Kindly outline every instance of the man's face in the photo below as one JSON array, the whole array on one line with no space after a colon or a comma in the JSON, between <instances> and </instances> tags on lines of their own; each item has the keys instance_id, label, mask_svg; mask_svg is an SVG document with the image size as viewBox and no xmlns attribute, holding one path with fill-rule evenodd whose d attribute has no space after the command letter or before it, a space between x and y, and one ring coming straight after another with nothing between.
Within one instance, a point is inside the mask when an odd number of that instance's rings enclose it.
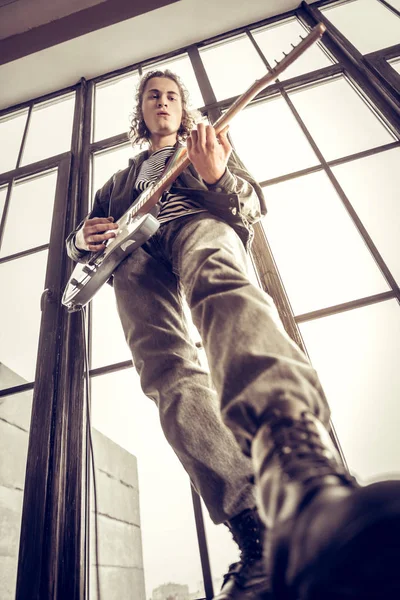
<instances>
[{"instance_id":1,"label":"man's face","mask_svg":"<svg viewBox=\"0 0 400 600\"><path fill-rule=\"evenodd\" d=\"M142 112L144 120L151 134L166 136L176 134L180 127L182 118L182 103L179 89L176 83L172 80L166 77L155 77L148 80L145 87L142 100Z\"/></svg>"}]
</instances>

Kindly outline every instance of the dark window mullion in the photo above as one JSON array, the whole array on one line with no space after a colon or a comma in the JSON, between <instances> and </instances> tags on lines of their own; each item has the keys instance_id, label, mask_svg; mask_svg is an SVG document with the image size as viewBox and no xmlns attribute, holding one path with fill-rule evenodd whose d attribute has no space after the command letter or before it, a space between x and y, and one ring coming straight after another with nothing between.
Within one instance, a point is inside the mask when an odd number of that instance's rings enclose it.
<instances>
[{"instance_id":1,"label":"dark window mullion","mask_svg":"<svg viewBox=\"0 0 400 600\"><path fill-rule=\"evenodd\" d=\"M391 60L389 59L400 57L400 43L392 46L369 53L364 55L364 57L368 59L371 58L380 56L381 57L386 59L387 60Z\"/></svg>"},{"instance_id":2,"label":"dark window mullion","mask_svg":"<svg viewBox=\"0 0 400 600\"><path fill-rule=\"evenodd\" d=\"M261 187L266 187L277 184L294 179L317 172L324 170L323 165L319 164L314 166L302 169L301 170L289 173L273 178L267 180L261 181L259 183Z\"/></svg>"},{"instance_id":3,"label":"dark window mullion","mask_svg":"<svg viewBox=\"0 0 400 600\"><path fill-rule=\"evenodd\" d=\"M375 56L370 57L368 56L365 57L366 62L379 73L382 78L394 88L399 94L400 99L400 75L396 71L382 55Z\"/></svg>"},{"instance_id":4,"label":"dark window mullion","mask_svg":"<svg viewBox=\"0 0 400 600\"><path fill-rule=\"evenodd\" d=\"M391 143L380 146L333 160L327 161L327 165L331 168L343 164L371 156L400 147L400 141ZM322 164L307 168L267 180L261 181L258 183L263 187L265 187L293 179L323 170L324 166Z\"/></svg>"},{"instance_id":5,"label":"dark window mullion","mask_svg":"<svg viewBox=\"0 0 400 600\"><path fill-rule=\"evenodd\" d=\"M33 399L21 527L16 599L21 600L42 597L50 597L50 592L43 589L53 581L52 572L60 554L52 552L53 564L47 560L53 547L55 522L50 518L58 513L58 506L50 501L55 489L59 490L58 484L60 473L57 469L58 462L61 458L54 443L56 429L54 420L56 413L61 407L56 408L57 386L57 366L60 355L57 347L60 337L61 317L60 294L61 260L62 229L60 229L67 207L65 199L68 188L70 164L70 154L63 159L59 166L50 240L50 249L46 272L45 283L46 292L42 297L42 315Z\"/></svg>"},{"instance_id":6,"label":"dark window mullion","mask_svg":"<svg viewBox=\"0 0 400 600\"><path fill-rule=\"evenodd\" d=\"M393 6L388 2L385 0L377 0L393 13L398 17L400 17L400 11Z\"/></svg>"},{"instance_id":7,"label":"dark window mullion","mask_svg":"<svg viewBox=\"0 0 400 600\"><path fill-rule=\"evenodd\" d=\"M33 390L34 386L34 382L29 382L17 386L13 386L9 388L5 388L0 390L0 398L3 397L7 396L16 395L22 392Z\"/></svg>"},{"instance_id":8,"label":"dark window mullion","mask_svg":"<svg viewBox=\"0 0 400 600\"><path fill-rule=\"evenodd\" d=\"M56 597L60 600L77 600L83 597L81 514L82 490L82 471L81 467L82 447L82 353L80 315L69 315L61 305L61 296L71 264L65 253L65 238L76 215L79 192L79 171L85 90L84 80L77 87L71 152L20 169L19 173L34 169L41 165L46 168L58 158L59 166L51 230L45 286L47 290L42 297L42 320L35 382L22 521L16 599L21 600L43 597ZM71 157L74 171L71 177Z\"/></svg>"},{"instance_id":9,"label":"dark window mullion","mask_svg":"<svg viewBox=\"0 0 400 600\"><path fill-rule=\"evenodd\" d=\"M228 109L235 101L240 95L235 96L218 101L214 104L201 107L201 112L209 112L213 110L218 110L223 111ZM250 104L250 105L257 102L271 98L279 94L279 90L277 84L273 84L268 86L255 97Z\"/></svg>"},{"instance_id":10,"label":"dark window mullion","mask_svg":"<svg viewBox=\"0 0 400 600\"><path fill-rule=\"evenodd\" d=\"M117 134L108 138L90 143L89 150L91 154L95 154L108 149L115 148L119 146L127 145L129 142L128 134L126 132Z\"/></svg>"},{"instance_id":11,"label":"dark window mullion","mask_svg":"<svg viewBox=\"0 0 400 600\"><path fill-rule=\"evenodd\" d=\"M3 213L0 220L0 249L1 249L4 233L6 222L10 201L13 185L14 187L14 179L11 179L11 180L8 185L5 201L3 209Z\"/></svg>"},{"instance_id":12,"label":"dark window mullion","mask_svg":"<svg viewBox=\"0 0 400 600\"><path fill-rule=\"evenodd\" d=\"M0 265L4 263L31 255L45 250L49 248L49 243L47 243L39 246L38 246L24 250L14 254L6 256L7 257L0 258Z\"/></svg>"},{"instance_id":13,"label":"dark window mullion","mask_svg":"<svg viewBox=\"0 0 400 600\"><path fill-rule=\"evenodd\" d=\"M87 570L84 561L86 549L82 508L85 504L83 493L85 482L85 474L83 469L86 459L86 414L83 385L84 365L84 350L82 340L82 314L67 315L63 308L62 351L63 358L60 367L60 399L68 408L69 431L73 432L67 437L66 452L66 465L64 473L65 496L60 499L61 503L65 502L65 507L75 507L65 511L62 517L63 523L61 529L64 535L59 545L61 551L65 553L65 566L60 565L58 585L58 596L78 600L85 595ZM71 145L74 158L70 184L70 204L64 223L64 238L82 218L82 193L85 156L90 137L91 117L91 103L88 99L90 95L88 82L82 77L76 90L76 98ZM64 249L64 278L62 290L75 265L67 257ZM73 544L70 536L72 531ZM76 575L71 578L71 572Z\"/></svg>"},{"instance_id":14,"label":"dark window mullion","mask_svg":"<svg viewBox=\"0 0 400 600\"><path fill-rule=\"evenodd\" d=\"M31 120L33 108L33 103L31 103L29 107L23 135L19 152L17 160L16 166L17 170L20 166L25 146Z\"/></svg>"},{"instance_id":15,"label":"dark window mullion","mask_svg":"<svg viewBox=\"0 0 400 600\"><path fill-rule=\"evenodd\" d=\"M39 175L44 172L56 168L69 153L70 152L64 152L64 153L29 164L7 172L0 175L0 185L9 183L12 180L20 180L32 176Z\"/></svg>"},{"instance_id":16,"label":"dark window mullion","mask_svg":"<svg viewBox=\"0 0 400 600\"><path fill-rule=\"evenodd\" d=\"M132 360L124 361L107 365L102 367L98 367L90 370L89 374L91 378L117 372L126 369L133 368L133 364Z\"/></svg>"},{"instance_id":17,"label":"dark window mullion","mask_svg":"<svg viewBox=\"0 0 400 600\"><path fill-rule=\"evenodd\" d=\"M221 113L220 108L216 106L217 100L199 51L197 47L194 45L187 49L188 54L205 104L207 114L211 123L213 123L220 117Z\"/></svg>"},{"instance_id":18,"label":"dark window mullion","mask_svg":"<svg viewBox=\"0 0 400 600\"><path fill-rule=\"evenodd\" d=\"M93 195L92 159L91 144L91 133L93 129L94 117L93 105L95 90L95 84L92 82L88 82L87 86L84 109L83 119L82 142L82 150L80 166L79 196L80 200L78 207L78 213L79 217L77 221L78 223L89 213L89 204Z\"/></svg>"},{"instance_id":19,"label":"dark window mullion","mask_svg":"<svg viewBox=\"0 0 400 600\"><path fill-rule=\"evenodd\" d=\"M319 22L325 23L327 29L323 37L323 42L335 58L343 67L349 76L366 94L377 108L390 129L400 138L400 106L398 102L398 93L390 86L386 85L382 77L369 67L362 55L328 19L316 8L303 2L297 12L298 19L309 27L313 27Z\"/></svg>"},{"instance_id":20,"label":"dark window mullion","mask_svg":"<svg viewBox=\"0 0 400 600\"><path fill-rule=\"evenodd\" d=\"M191 490L194 514L195 518L196 529L198 540L200 557L203 577L204 587L206 596L206 600L211 600L214 596L213 585L212 581L210 561L203 516L202 508L200 498L191 484Z\"/></svg>"},{"instance_id":21,"label":"dark window mullion","mask_svg":"<svg viewBox=\"0 0 400 600\"><path fill-rule=\"evenodd\" d=\"M341 313L347 311L378 303L396 298L396 294L392 291L389 291L362 298L317 310L295 316L296 323L301 323Z\"/></svg>"},{"instance_id":22,"label":"dark window mullion","mask_svg":"<svg viewBox=\"0 0 400 600\"><path fill-rule=\"evenodd\" d=\"M250 28L246 28L246 34L248 38L252 44L258 55L263 62L269 72L271 72L272 68L268 61L257 42L256 41Z\"/></svg>"},{"instance_id":23,"label":"dark window mullion","mask_svg":"<svg viewBox=\"0 0 400 600\"><path fill-rule=\"evenodd\" d=\"M333 167L345 163L363 158L391 150L400 147L400 141L395 141L390 143L379 146L363 151L350 155L336 159L331 160L327 163L329 167Z\"/></svg>"}]
</instances>

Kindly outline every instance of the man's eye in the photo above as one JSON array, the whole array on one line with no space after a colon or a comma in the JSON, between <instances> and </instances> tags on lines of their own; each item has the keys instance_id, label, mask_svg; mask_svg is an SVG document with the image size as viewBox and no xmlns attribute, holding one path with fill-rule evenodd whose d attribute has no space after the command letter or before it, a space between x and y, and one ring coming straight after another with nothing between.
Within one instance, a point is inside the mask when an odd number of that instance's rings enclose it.
<instances>
[{"instance_id":1,"label":"man's eye","mask_svg":"<svg viewBox=\"0 0 400 600\"><path fill-rule=\"evenodd\" d=\"M171 96L170 98L169 96L169 100L171 101L175 101L176 99L176 98Z\"/></svg>"}]
</instances>

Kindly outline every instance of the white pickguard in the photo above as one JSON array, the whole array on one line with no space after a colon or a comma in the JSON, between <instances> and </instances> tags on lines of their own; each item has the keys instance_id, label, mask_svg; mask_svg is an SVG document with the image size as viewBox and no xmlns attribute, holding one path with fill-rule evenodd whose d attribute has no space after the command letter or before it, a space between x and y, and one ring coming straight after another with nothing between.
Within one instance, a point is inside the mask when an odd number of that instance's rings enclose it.
<instances>
[{"instance_id":1,"label":"white pickguard","mask_svg":"<svg viewBox=\"0 0 400 600\"><path fill-rule=\"evenodd\" d=\"M130 219L129 214L125 213L118 222L120 227L115 238L111 238L105 246L103 252L93 253L87 264L78 263L75 268L66 287L62 300L63 305L67 307L70 312L80 309L90 301L103 284L107 282L118 265L137 248L143 244L156 232L160 225L158 221L150 214Z\"/></svg>"}]
</instances>

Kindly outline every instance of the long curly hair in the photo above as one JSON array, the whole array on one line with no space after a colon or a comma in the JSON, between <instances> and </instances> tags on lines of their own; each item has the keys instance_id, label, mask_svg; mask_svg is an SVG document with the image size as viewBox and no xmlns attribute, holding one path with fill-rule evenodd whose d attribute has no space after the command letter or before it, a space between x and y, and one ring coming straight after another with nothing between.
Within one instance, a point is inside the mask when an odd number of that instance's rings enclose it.
<instances>
[{"instance_id":1,"label":"long curly hair","mask_svg":"<svg viewBox=\"0 0 400 600\"><path fill-rule=\"evenodd\" d=\"M185 141L189 135L195 123L195 120L188 110L188 100L189 96L188 92L178 76L166 68L164 71L160 70L151 71L145 74L141 79L136 92L135 101L135 106L130 117L130 128L128 134L131 141L132 145L141 145L146 142L150 142L151 133L147 127L143 117L142 106L143 94L147 83L151 78L160 77L168 78L175 82L178 87L180 93L182 105L182 118L180 127L177 133L177 139L181 141Z\"/></svg>"}]
</instances>

